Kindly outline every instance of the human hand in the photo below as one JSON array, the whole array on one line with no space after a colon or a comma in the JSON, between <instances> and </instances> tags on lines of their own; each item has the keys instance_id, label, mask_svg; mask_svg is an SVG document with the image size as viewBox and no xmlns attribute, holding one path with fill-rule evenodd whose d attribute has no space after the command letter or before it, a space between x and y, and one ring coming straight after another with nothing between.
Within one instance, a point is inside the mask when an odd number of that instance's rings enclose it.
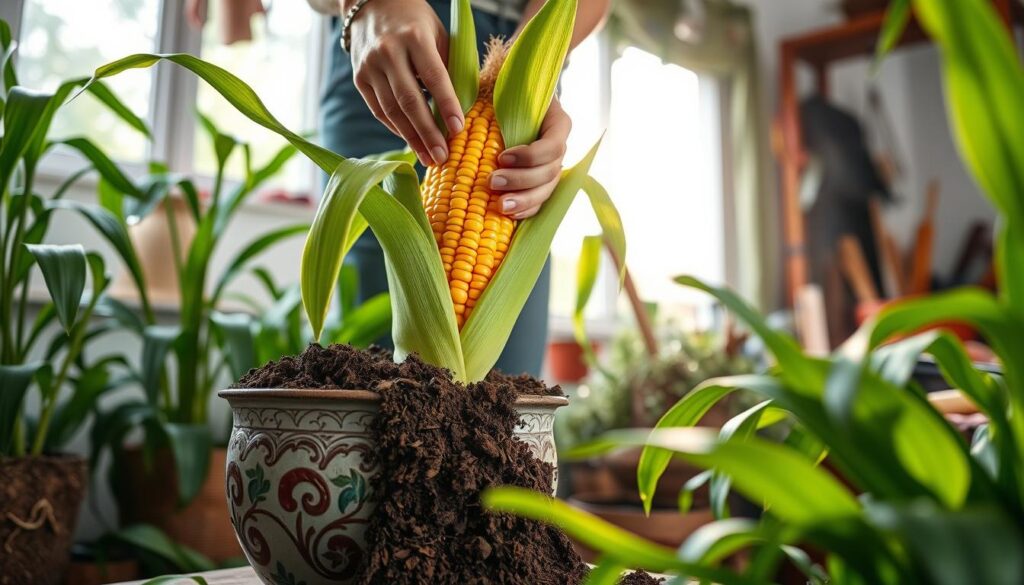
<instances>
[{"instance_id":1,"label":"human hand","mask_svg":"<svg viewBox=\"0 0 1024 585\"><path fill-rule=\"evenodd\" d=\"M553 99L541 127L539 138L531 144L509 148L498 156L499 169L493 172L490 179L492 191L506 192L501 198L503 212L514 219L525 219L536 214L551 195L561 176L563 158L566 151L566 142L571 129L571 120L560 104L557 98Z\"/></svg>"},{"instance_id":2,"label":"human hand","mask_svg":"<svg viewBox=\"0 0 1024 585\"><path fill-rule=\"evenodd\" d=\"M352 57L355 85L375 117L406 141L424 165L443 164L448 156L446 140L438 128L421 88L421 83L434 99L450 134L459 132L464 124L464 117L446 68L448 38L445 29L429 4L420 0L373 0L365 5L352 22L350 52Z\"/></svg>"}]
</instances>

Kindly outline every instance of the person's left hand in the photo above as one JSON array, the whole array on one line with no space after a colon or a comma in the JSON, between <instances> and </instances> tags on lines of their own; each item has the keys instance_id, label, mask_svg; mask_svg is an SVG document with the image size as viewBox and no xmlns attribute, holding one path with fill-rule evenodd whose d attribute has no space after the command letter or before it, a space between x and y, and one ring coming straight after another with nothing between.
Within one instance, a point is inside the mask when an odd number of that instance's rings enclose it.
<instances>
[{"instance_id":1,"label":"person's left hand","mask_svg":"<svg viewBox=\"0 0 1024 585\"><path fill-rule=\"evenodd\" d=\"M531 217L539 211L541 206L551 195L561 176L561 168L567 140L571 127L571 120L555 97L552 102L542 124L539 138L531 144L511 148L506 150L498 156L499 169L492 173L490 180L492 190L504 193L501 197L502 209L505 215L517 220Z\"/></svg>"}]
</instances>

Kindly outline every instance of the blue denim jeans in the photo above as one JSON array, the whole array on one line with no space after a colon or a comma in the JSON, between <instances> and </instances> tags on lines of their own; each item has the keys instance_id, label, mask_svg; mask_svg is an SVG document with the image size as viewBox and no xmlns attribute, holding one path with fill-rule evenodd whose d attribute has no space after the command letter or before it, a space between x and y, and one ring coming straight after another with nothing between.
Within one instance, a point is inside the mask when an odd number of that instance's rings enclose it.
<instances>
[{"instance_id":1,"label":"blue denim jeans","mask_svg":"<svg viewBox=\"0 0 1024 585\"><path fill-rule=\"evenodd\" d=\"M353 83L352 64L348 54L340 48L340 24L336 17L332 22L331 46L321 102L320 127L322 141L325 147L346 157L359 157L405 147L405 143L375 119ZM546 345L550 280L550 264L549 260L516 323L504 351L495 366L509 374L527 373L539 377ZM358 303L388 289L382 249L369 229L355 245L345 261L356 267L360 277ZM481 58L485 52L486 41L492 36L510 36L518 25L516 21L473 9ZM446 1L429 0L445 26L449 26L450 4ZM392 339L388 336L378 343L393 348Z\"/></svg>"}]
</instances>

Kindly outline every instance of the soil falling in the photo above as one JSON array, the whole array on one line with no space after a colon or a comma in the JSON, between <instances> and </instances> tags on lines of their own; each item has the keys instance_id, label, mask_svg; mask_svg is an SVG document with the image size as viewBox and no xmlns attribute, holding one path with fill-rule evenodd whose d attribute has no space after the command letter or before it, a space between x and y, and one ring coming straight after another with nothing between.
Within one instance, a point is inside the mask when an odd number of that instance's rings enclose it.
<instances>
[{"instance_id":1,"label":"soil falling","mask_svg":"<svg viewBox=\"0 0 1024 585\"><path fill-rule=\"evenodd\" d=\"M495 584L570 585L582 582L588 570L563 532L549 525L504 514L486 513L478 498L487 487L509 484L551 494L553 467L532 457L528 446L513 437L518 418L513 404L519 394L562 395L559 387L549 388L532 378L492 373L485 381L465 386L454 382L449 371L425 364L414 355L401 364L394 364L389 353L380 349L358 350L340 344L324 348L313 344L302 355L273 362L244 376L236 387L362 389L380 392L382 399L373 429L379 446L376 455L380 472L373 481L380 501L367 530L367 553L359 582L366 584Z\"/></svg>"}]
</instances>

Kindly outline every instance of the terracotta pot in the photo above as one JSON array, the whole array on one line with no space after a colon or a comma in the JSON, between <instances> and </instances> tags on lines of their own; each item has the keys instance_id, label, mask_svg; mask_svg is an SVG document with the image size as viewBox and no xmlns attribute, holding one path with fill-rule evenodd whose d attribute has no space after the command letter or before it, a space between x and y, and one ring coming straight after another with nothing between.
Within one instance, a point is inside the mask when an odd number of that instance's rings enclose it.
<instances>
[{"instance_id":1,"label":"terracotta pot","mask_svg":"<svg viewBox=\"0 0 1024 585\"><path fill-rule=\"evenodd\" d=\"M146 279L147 293L151 302L162 305L173 306L180 304L180 289L176 271L172 268L174 264L174 259L171 234L168 222L168 210L173 211L179 238L179 247L182 257L186 256L196 231L196 226L186 202L179 197L168 197L163 203L141 221L129 227L129 233L138 255L140 264ZM111 287L110 293L115 297L123 299L135 299L139 296L134 282L126 271L122 271L117 277Z\"/></svg>"},{"instance_id":2,"label":"terracotta pot","mask_svg":"<svg viewBox=\"0 0 1024 585\"><path fill-rule=\"evenodd\" d=\"M588 374L588 367L584 358L584 352L575 340L569 341L553 341L548 344L546 360L547 367L552 377L559 383L573 383L581 380ZM598 345L592 341L591 345L596 353Z\"/></svg>"},{"instance_id":3,"label":"terracotta pot","mask_svg":"<svg viewBox=\"0 0 1024 585\"><path fill-rule=\"evenodd\" d=\"M70 552L76 521L87 483L87 468L85 459L75 456L43 456L36 457L0 458L0 584L7 585L25 584L42 585L56 585L63 582L70 558Z\"/></svg>"},{"instance_id":4,"label":"terracotta pot","mask_svg":"<svg viewBox=\"0 0 1024 585\"><path fill-rule=\"evenodd\" d=\"M246 555L262 581L269 585L292 580L310 585L335 585L352 583L365 549L364 532L375 502L370 480L376 469L365 458L375 447L369 433L381 397L373 392L353 390L307 390L233 389L218 393L229 401L233 412L233 428L228 450L226 487L232 523ZM555 410L569 402L563 397L522 397L515 403L523 424L515 430L518 438L529 445L535 456L557 467L556 452L552 430Z\"/></svg>"},{"instance_id":5,"label":"terracotta pot","mask_svg":"<svg viewBox=\"0 0 1024 585\"><path fill-rule=\"evenodd\" d=\"M652 541L674 549L680 546L690 534L700 527L710 523L714 520L713 515L709 509L696 509L681 515L676 507L654 508L649 517L645 515L638 499L634 500L612 499L605 495L581 493L567 499L571 505L595 515L619 527ZM576 548L587 562L596 561L597 554L576 542Z\"/></svg>"},{"instance_id":6,"label":"terracotta pot","mask_svg":"<svg viewBox=\"0 0 1024 585\"><path fill-rule=\"evenodd\" d=\"M173 459L169 450L158 450L154 456L151 466L147 466L141 447L130 447L125 450L116 496L121 516L121 524L128 525L138 523L152 524L167 533L173 540L196 550L218 562L241 556L243 552L234 536L223 494L227 453L225 449L213 449L210 458L210 467L206 480L195 498L182 509L178 503L178 491Z\"/></svg>"}]
</instances>

